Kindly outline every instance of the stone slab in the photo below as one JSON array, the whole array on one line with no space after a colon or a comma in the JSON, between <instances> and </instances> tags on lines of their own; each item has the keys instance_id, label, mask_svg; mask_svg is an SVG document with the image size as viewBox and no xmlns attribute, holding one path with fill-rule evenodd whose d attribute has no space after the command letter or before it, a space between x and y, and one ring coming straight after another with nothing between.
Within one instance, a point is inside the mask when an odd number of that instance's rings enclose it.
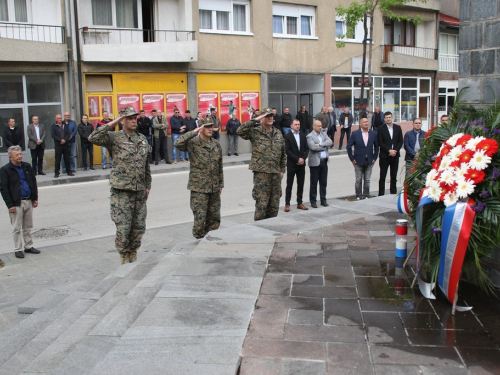
<instances>
[{"instance_id":1,"label":"stone slab","mask_svg":"<svg viewBox=\"0 0 500 375\"><path fill-rule=\"evenodd\" d=\"M225 257L230 258L264 258L269 257L272 248L272 244L250 244L230 243L223 241L217 241L215 242L203 242L197 245L197 246L190 254L191 257L217 257L221 258Z\"/></svg>"},{"instance_id":2,"label":"stone slab","mask_svg":"<svg viewBox=\"0 0 500 375\"><path fill-rule=\"evenodd\" d=\"M263 277L267 263L266 261L261 259L245 258L236 259L211 257L209 258L190 258L185 259L173 273L176 276L226 276L249 277Z\"/></svg>"},{"instance_id":3,"label":"stone slab","mask_svg":"<svg viewBox=\"0 0 500 375\"><path fill-rule=\"evenodd\" d=\"M31 298L18 306L18 313L23 314L31 314L39 309L48 306L53 306L57 304L69 295L61 294L50 289L45 289L35 295Z\"/></svg>"},{"instance_id":4,"label":"stone slab","mask_svg":"<svg viewBox=\"0 0 500 375\"><path fill-rule=\"evenodd\" d=\"M251 299L256 300L262 280L260 277L236 277L214 276L171 276L166 278L162 287L155 298L220 298L227 299L234 298Z\"/></svg>"}]
</instances>

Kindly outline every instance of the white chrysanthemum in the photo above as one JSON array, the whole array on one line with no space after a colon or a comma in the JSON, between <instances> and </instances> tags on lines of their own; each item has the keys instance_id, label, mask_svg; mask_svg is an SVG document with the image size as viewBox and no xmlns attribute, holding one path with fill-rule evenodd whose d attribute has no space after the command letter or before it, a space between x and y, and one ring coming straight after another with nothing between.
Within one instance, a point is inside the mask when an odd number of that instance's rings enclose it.
<instances>
[{"instance_id":1,"label":"white chrysanthemum","mask_svg":"<svg viewBox=\"0 0 500 375\"><path fill-rule=\"evenodd\" d=\"M477 144L482 141L486 139L485 138L481 136L480 136L469 140L466 145L465 148L470 150L475 151L476 149Z\"/></svg>"},{"instance_id":2,"label":"white chrysanthemum","mask_svg":"<svg viewBox=\"0 0 500 375\"><path fill-rule=\"evenodd\" d=\"M451 146L454 147L456 146L456 143L460 137L461 138L464 134L462 133L457 133L449 138L445 143L446 143Z\"/></svg>"},{"instance_id":3,"label":"white chrysanthemum","mask_svg":"<svg viewBox=\"0 0 500 375\"><path fill-rule=\"evenodd\" d=\"M453 148L448 155L450 156L453 161L458 160L464 151L464 148L460 145Z\"/></svg>"},{"instance_id":4,"label":"white chrysanthemum","mask_svg":"<svg viewBox=\"0 0 500 375\"><path fill-rule=\"evenodd\" d=\"M458 201L457 195L453 192L449 192L451 193L446 194L443 201L445 206L447 207L454 204Z\"/></svg>"},{"instance_id":5,"label":"white chrysanthemum","mask_svg":"<svg viewBox=\"0 0 500 375\"><path fill-rule=\"evenodd\" d=\"M426 186L429 187L432 180L433 181L437 177L438 173L438 171L434 169L433 169L427 174L426 181Z\"/></svg>"},{"instance_id":6,"label":"white chrysanthemum","mask_svg":"<svg viewBox=\"0 0 500 375\"><path fill-rule=\"evenodd\" d=\"M474 192L475 186L474 182L473 181L468 179L460 178L457 182L456 194L458 198L465 198L472 194Z\"/></svg>"},{"instance_id":7,"label":"white chrysanthemum","mask_svg":"<svg viewBox=\"0 0 500 375\"><path fill-rule=\"evenodd\" d=\"M442 190L438 182L434 180L435 181L431 181L431 182L428 189L427 190L427 194L429 198L436 202L439 202L442 192Z\"/></svg>"},{"instance_id":8,"label":"white chrysanthemum","mask_svg":"<svg viewBox=\"0 0 500 375\"><path fill-rule=\"evenodd\" d=\"M450 165L452 161L452 160L450 156L446 155L441 159L441 163L439 167L439 171L442 171L448 169Z\"/></svg>"},{"instance_id":9,"label":"white chrysanthemum","mask_svg":"<svg viewBox=\"0 0 500 375\"><path fill-rule=\"evenodd\" d=\"M461 167L455 167L454 169L455 179L459 179L464 177L468 170L470 168L469 163L463 163L459 166Z\"/></svg>"},{"instance_id":10,"label":"white chrysanthemum","mask_svg":"<svg viewBox=\"0 0 500 375\"><path fill-rule=\"evenodd\" d=\"M491 157L487 156L483 150L479 150L481 151L476 151L473 157L469 162L470 167L477 170L484 170L491 162Z\"/></svg>"},{"instance_id":11,"label":"white chrysanthemum","mask_svg":"<svg viewBox=\"0 0 500 375\"><path fill-rule=\"evenodd\" d=\"M454 170L451 168L447 168L449 169L444 170L441 175L440 177L440 181L445 183L448 185L452 185L455 180Z\"/></svg>"}]
</instances>

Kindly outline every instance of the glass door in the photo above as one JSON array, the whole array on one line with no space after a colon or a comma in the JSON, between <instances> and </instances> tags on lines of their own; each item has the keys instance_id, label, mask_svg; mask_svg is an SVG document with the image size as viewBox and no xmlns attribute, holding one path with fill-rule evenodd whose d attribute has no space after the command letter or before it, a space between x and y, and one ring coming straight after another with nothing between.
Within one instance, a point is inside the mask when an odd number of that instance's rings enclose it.
<instances>
[{"instance_id":1,"label":"glass door","mask_svg":"<svg viewBox=\"0 0 500 375\"><path fill-rule=\"evenodd\" d=\"M429 107L430 97L419 97L419 117L422 121L422 129L426 132L429 128L430 122L430 114Z\"/></svg>"}]
</instances>

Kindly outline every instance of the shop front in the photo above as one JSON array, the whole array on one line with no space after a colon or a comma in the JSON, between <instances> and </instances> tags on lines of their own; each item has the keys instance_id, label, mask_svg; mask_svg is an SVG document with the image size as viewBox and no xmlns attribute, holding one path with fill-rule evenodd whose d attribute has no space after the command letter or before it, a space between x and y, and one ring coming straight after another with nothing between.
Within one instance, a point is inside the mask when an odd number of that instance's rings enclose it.
<instances>
[{"instance_id":1,"label":"shop front","mask_svg":"<svg viewBox=\"0 0 500 375\"><path fill-rule=\"evenodd\" d=\"M23 158L24 161L31 163L31 154L27 147L28 143L27 128L30 123L33 116L39 116L39 122L44 128L46 134L45 145L44 167L53 166L54 144L51 134L51 127L54 123L56 114L62 113L62 105L63 101L62 88L62 75L51 73L23 74L10 73L6 74L0 74L0 164L4 165L9 161L7 153L7 147L2 136L4 132L9 126L8 124L9 118L14 118L16 125L21 131L24 137Z\"/></svg>"},{"instance_id":2,"label":"shop front","mask_svg":"<svg viewBox=\"0 0 500 375\"><path fill-rule=\"evenodd\" d=\"M394 122L400 123L406 127L417 117L422 119L423 130L426 130L432 126L431 109L431 77L426 77L418 78L414 77L394 76L372 76L373 88L373 93L372 102L368 104L368 93L367 82L362 86L361 76L338 76L332 75L331 80L331 100L337 114L337 116L344 111L344 108L348 108L353 115L355 124L359 124L359 114L365 110L368 106L372 112L376 107L380 107L382 112L389 111L393 113ZM361 100L361 87L365 85L363 102Z\"/></svg>"}]
</instances>

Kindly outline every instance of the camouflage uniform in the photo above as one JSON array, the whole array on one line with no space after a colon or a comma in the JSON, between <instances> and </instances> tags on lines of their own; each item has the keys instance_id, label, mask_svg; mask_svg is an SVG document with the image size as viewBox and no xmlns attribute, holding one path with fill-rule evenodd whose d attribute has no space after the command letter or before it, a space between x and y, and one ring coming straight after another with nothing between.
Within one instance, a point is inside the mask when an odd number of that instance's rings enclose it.
<instances>
[{"instance_id":1,"label":"camouflage uniform","mask_svg":"<svg viewBox=\"0 0 500 375\"><path fill-rule=\"evenodd\" d=\"M151 189L151 173L148 158L150 147L145 137L138 133L130 136L122 130L115 132L105 125L94 131L87 139L94 144L106 147L113 156L113 166L110 177L111 193L111 217L116 226L116 233L115 244L116 248L121 255L135 253L140 246L142 237L145 232L147 211L146 200L146 190Z\"/></svg>"},{"instance_id":2,"label":"camouflage uniform","mask_svg":"<svg viewBox=\"0 0 500 375\"><path fill-rule=\"evenodd\" d=\"M208 232L219 228L220 222L220 210L221 204L220 195L220 191L223 187L223 176L222 149L218 141L213 139L207 142L197 135L193 130L179 137L175 143L175 147L182 151L188 151L190 156L190 171L189 180L187 188L191 191L190 205L194 216L194 223L192 233L195 238L203 238Z\"/></svg>"},{"instance_id":3,"label":"camouflage uniform","mask_svg":"<svg viewBox=\"0 0 500 375\"><path fill-rule=\"evenodd\" d=\"M252 193L252 197L256 202L254 219L255 221L277 216L279 208L279 201L282 194L281 181L281 177L280 173L284 173L286 164L285 144L284 139L280 131L273 127L269 132L255 120L251 120L246 122L238 128L237 133L243 139L250 140L252 144L252 155L249 167L254 173L254 187Z\"/></svg>"}]
</instances>

